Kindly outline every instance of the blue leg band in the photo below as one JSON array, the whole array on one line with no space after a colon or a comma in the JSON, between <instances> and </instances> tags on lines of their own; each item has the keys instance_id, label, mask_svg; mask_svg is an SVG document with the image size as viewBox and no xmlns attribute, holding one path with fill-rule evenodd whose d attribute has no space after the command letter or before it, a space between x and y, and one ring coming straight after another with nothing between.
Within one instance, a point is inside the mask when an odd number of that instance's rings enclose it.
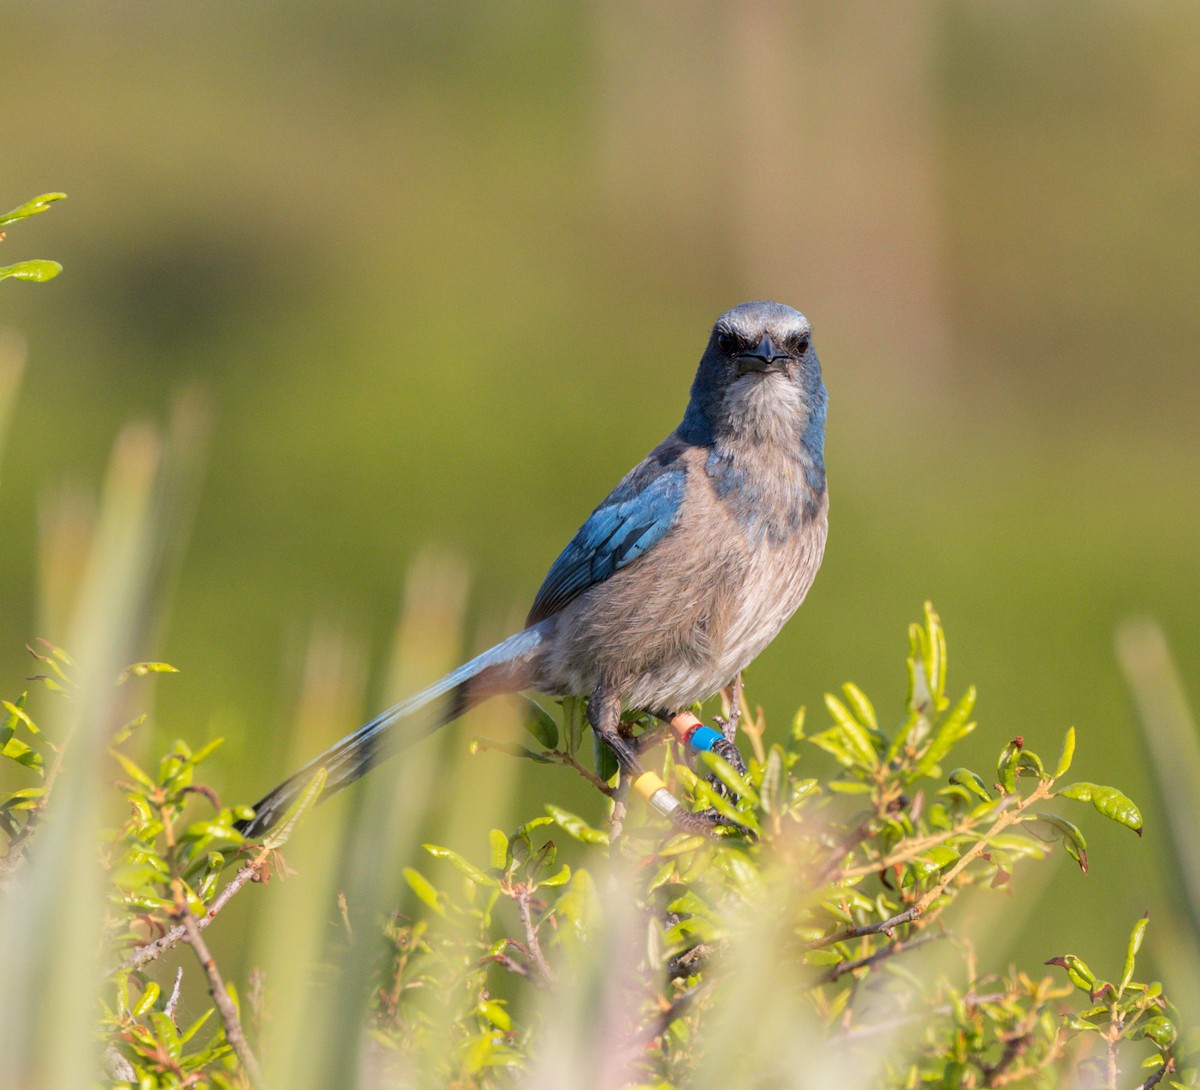
<instances>
[{"instance_id":1,"label":"blue leg band","mask_svg":"<svg viewBox=\"0 0 1200 1090\"><path fill-rule=\"evenodd\" d=\"M710 751L716 743L724 740L722 734L710 728L701 726L692 733L688 743L691 748L702 751Z\"/></svg>"}]
</instances>

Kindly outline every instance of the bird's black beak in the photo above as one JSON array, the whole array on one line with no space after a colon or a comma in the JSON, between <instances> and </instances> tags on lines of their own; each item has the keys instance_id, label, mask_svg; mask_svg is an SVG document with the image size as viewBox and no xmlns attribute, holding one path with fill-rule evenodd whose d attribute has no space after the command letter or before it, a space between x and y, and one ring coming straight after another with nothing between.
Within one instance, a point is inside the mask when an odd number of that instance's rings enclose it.
<instances>
[{"instance_id":1,"label":"bird's black beak","mask_svg":"<svg viewBox=\"0 0 1200 1090\"><path fill-rule=\"evenodd\" d=\"M756 373L764 373L771 370L783 371L790 356L774 345L769 335L764 335L758 345L750 352L739 353L735 358L739 374Z\"/></svg>"}]
</instances>

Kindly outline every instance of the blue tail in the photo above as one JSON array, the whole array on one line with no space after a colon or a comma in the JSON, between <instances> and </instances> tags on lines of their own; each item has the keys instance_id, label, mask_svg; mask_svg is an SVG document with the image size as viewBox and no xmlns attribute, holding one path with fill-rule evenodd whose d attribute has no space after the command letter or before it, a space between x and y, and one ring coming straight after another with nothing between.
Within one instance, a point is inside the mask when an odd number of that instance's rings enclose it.
<instances>
[{"instance_id":1,"label":"blue tail","mask_svg":"<svg viewBox=\"0 0 1200 1090\"><path fill-rule=\"evenodd\" d=\"M491 696L520 691L529 686L536 657L543 640L545 623L529 627L469 661L423 691L390 708L338 742L287 779L255 804L255 816L235 825L248 838L258 838L270 830L301 795L318 770L327 773L322 800L364 775L375 763L419 739L429 735ZM426 708L428 712L399 735L394 731L403 721Z\"/></svg>"}]
</instances>

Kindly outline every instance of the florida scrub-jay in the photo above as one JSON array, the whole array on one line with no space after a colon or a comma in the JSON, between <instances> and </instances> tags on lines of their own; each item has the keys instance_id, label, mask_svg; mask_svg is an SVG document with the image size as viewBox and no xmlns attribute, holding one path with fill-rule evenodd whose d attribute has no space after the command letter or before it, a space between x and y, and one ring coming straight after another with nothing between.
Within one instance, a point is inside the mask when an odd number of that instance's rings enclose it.
<instances>
[{"instance_id":1,"label":"florida scrub-jay","mask_svg":"<svg viewBox=\"0 0 1200 1090\"><path fill-rule=\"evenodd\" d=\"M828 529L824 445L827 397L807 318L789 306L748 301L724 313L714 323L681 424L621 481L593 512L555 561L538 592L523 630L473 659L424 691L382 713L320 755L265 796L241 828L247 836L260 836L272 827L320 769L326 770L325 796L359 778L398 743L435 730L491 696L529 688L553 695L588 696L588 718L595 732L654 806L683 826L696 827L698 817L677 804L655 775L642 771L636 744L617 730L623 707L669 719L724 687L765 648L804 599L820 564ZM713 749L739 768L745 768L735 748L709 728L693 729L696 748Z\"/></svg>"}]
</instances>

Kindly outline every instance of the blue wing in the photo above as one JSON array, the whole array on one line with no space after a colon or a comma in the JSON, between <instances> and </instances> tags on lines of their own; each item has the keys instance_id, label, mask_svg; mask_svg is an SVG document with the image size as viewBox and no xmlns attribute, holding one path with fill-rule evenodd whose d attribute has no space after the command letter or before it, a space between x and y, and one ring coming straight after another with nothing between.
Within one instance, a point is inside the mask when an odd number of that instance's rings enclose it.
<instances>
[{"instance_id":1,"label":"blue wing","mask_svg":"<svg viewBox=\"0 0 1200 1090\"><path fill-rule=\"evenodd\" d=\"M535 599L527 623L532 625L554 614L590 587L605 580L652 548L674 526L684 495L687 471L684 465L652 457L632 471L591 515L555 561Z\"/></svg>"}]
</instances>

